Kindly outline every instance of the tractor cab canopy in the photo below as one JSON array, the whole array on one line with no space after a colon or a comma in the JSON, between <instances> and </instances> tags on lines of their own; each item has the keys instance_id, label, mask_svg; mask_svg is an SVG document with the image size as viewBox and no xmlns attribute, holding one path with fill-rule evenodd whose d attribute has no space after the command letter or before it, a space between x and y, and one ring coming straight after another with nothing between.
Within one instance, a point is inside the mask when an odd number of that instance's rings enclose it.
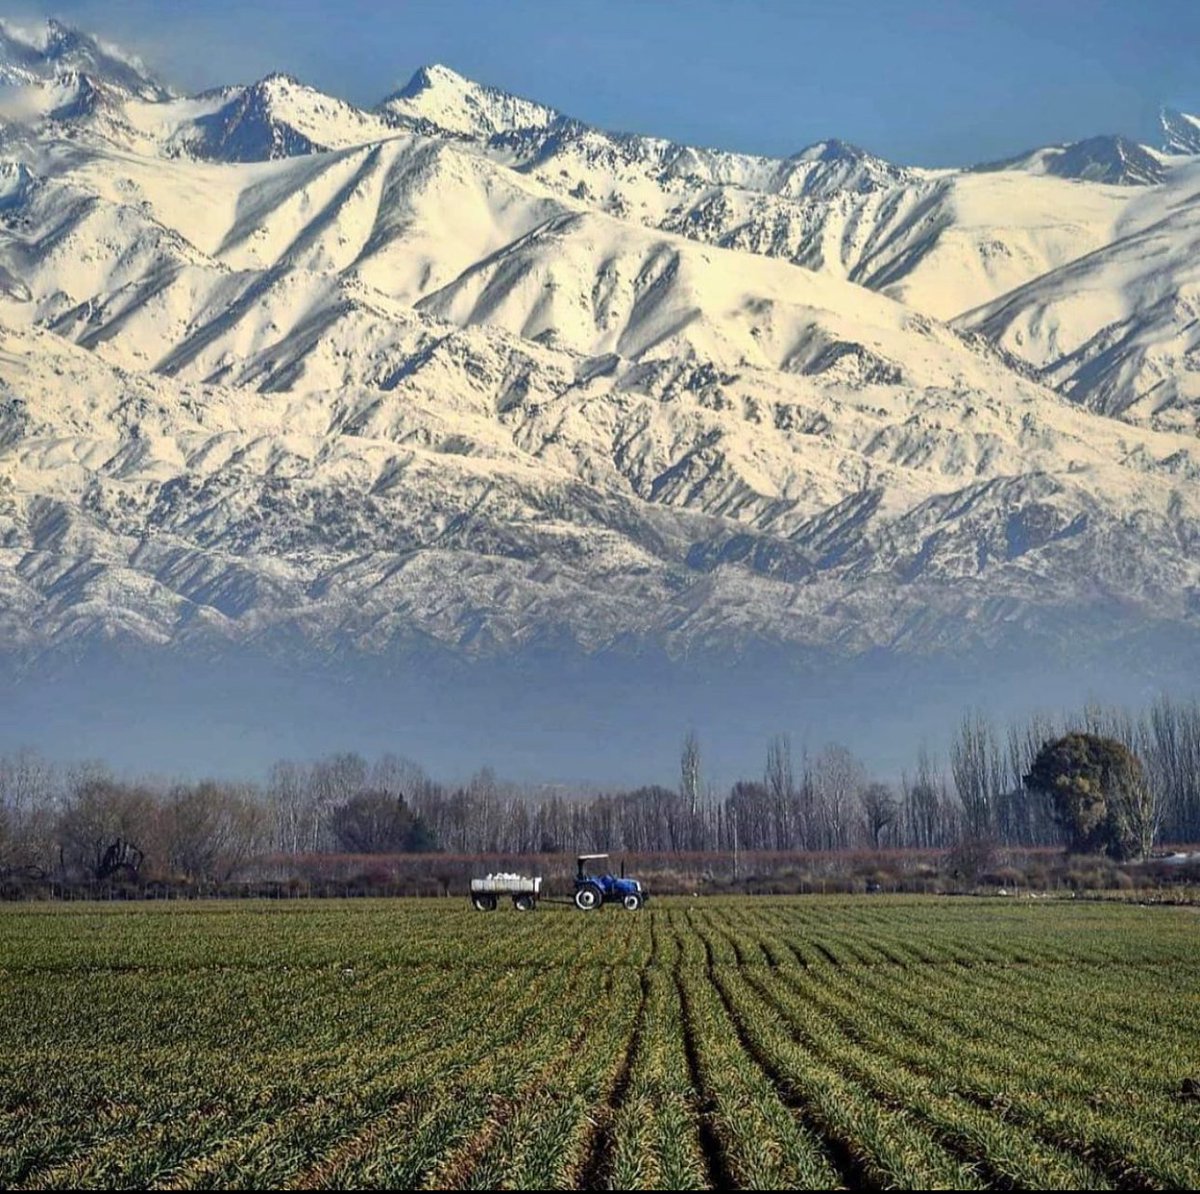
<instances>
[{"instance_id":1,"label":"tractor cab canopy","mask_svg":"<svg viewBox=\"0 0 1200 1194\"><path fill-rule=\"evenodd\" d=\"M610 855L606 853L591 853L577 855L577 869L576 884L582 883L592 877L609 886L617 881L609 867L590 869L586 864L609 859ZM625 883L625 863L622 859L620 870L620 880Z\"/></svg>"},{"instance_id":2,"label":"tractor cab canopy","mask_svg":"<svg viewBox=\"0 0 1200 1194\"><path fill-rule=\"evenodd\" d=\"M584 878L586 875L585 863L608 859L610 856L606 853L597 853L595 854L581 854L577 856L577 874L579 878Z\"/></svg>"}]
</instances>

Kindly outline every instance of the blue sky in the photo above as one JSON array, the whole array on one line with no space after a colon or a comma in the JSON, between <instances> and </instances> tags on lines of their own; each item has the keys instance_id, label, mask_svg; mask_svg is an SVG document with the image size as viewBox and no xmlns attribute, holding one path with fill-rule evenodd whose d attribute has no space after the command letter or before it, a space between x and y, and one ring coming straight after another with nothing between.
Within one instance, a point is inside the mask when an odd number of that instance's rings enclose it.
<instances>
[{"instance_id":1,"label":"blue sky","mask_svg":"<svg viewBox=\"0 0 1200 1194\"><path fill-rule=\"evenodd\" d=\"M828 135L850 140L899 162L943 166L997 158L1037 145L1113 131L1152 140L1160 103L1200 110L1200 0L1005 0L922 3L912 0L763 0L666 2L662 0L418 0L258 3L247 0L60 0L16 5L26 14L55 15L136 49L171 82L190 90L282 70L366 106L403 83L417 66L438 60L473 78L548 102L595 124L750 151L784 155Z\"/></svg>"}]
</instances>

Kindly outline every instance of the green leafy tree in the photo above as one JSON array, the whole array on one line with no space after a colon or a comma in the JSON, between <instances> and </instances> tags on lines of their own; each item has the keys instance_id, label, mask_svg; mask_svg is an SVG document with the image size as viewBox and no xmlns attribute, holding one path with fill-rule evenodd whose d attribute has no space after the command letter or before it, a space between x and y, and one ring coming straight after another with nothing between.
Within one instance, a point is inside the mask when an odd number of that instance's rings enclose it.
<instances>
[{"instance_id":1,"label":"green leafy tree","mask_svg":"<svg viewBox=\"0 0 1200 1194\"><path fill-rule=\"evenodd\" d=\"M1043 745L1024 780L1025 787L1049 800L1051 815L1066 834L1069 853L1106 853L1117 859L1147 853L1153 840L1153 795L1138 758L1118 740L1075 731Z\"/></svg>"}]
</instances>

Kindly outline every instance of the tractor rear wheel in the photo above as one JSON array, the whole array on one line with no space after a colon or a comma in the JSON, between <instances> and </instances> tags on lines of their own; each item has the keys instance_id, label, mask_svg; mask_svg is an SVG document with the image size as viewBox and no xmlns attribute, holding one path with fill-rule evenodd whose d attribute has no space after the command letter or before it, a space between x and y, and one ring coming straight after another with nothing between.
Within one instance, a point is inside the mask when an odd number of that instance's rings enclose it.
<instances>
[{"instance_id":1,"label":"tractor rear wheel","mask_svg":"<svg viewBox=\"0 0 1200 1194\"><path fill-rule=\"evenodd\" d=\"M480 893L472 896L472 903L476 910L483 911L492 911L496 909L497 905L497 900L494 894L487 893Z\"/></svg>"},{"instance_id":2,"label":"tractor rear wheel","mask_svg":"<svg viewBox=\"0 0 1200 1194\"><path fill-rule=\"evenodd\" d=\"M515 908L519 911L525 912L534 910L536 907L536 901L533 895L529 894L521 894L513 897L513 903Z\"/></svg>"},{"instance_id":3,"label":"tractor rear wheel","mask_svg":"<svg viewBox=\"0 0 1200 1194\"><path fill-rule=\"evenodd\" d=\"M575 904L580 910L587 911L598 909L603 903L603 893L597 885L589 883L579 888L575 894Z\"/></svg>"},{"instance_id":4,"label":"tractor rear wheel","mask_svg":"<svg viewBox=\"0 0 1200 1194\"><path fill-rule=\"evenodd\" d=\"M638 911L643 905L643 896L639 893L629 893L623 897L623 907L629 911Z\"/></svg>"}]
</instances>

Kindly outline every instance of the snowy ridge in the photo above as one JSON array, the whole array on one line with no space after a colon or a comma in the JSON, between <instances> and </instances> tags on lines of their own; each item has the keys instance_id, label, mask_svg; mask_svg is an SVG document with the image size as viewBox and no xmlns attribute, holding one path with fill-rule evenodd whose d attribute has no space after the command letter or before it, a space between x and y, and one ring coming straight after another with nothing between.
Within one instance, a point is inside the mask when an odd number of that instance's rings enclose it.
<instances>
[{"instance_id":1,"label":"snowy ridge","mask_svg":"<svg viewBox=\"0 0 1200 1194\"><path fill-rule=\"evenodd\" d=\"M169 99L170 92L149 73L141 61L112 45L51 19L39 25L28 26L6 19L0 19L0 83L16 86L52 82L64 76L85 76L94 84L122 92L128 97L153 101Z\"/></svg>"},{"instance_id":2,"label":"snowy ridge","mask_svg":"<svg viewBox=\"0 0 1200 1194\"><path fill-rule=\"evenodd\" d=\"M1200 433L1200 332L1197 328L1200 293L1200 164L1192 163L1173 172L1169 184L1151 192L1128 210L1111 243L1031 282L964 317L962 326L973 328L1038 368L1046 381L1082 405L1128 419Z\"/></svg>"},{"instance_id":3,"label":"snowy ridge","mask_svg":"<svg viewBox=\"0 0 1200 1194\"><path fill-rule=\"evenodd\" d=\"M444 65L434 64L419 69L402 89L382 101L377 111L392 123L440 130L478 140L521 129L544 129L561 119L560 114L549 107L467 80Z\"/></svg>"},{"instance_id":4,"label":"snowy ridge","mask_svg":"<svg viewBox=\"0 0 1200 1194\"><path fill-rule=\"evenodd\" d=\"M1106 139L990 171L928 171L896 166L839 141L824 141L781 161L605 132L435 67L369 113L280 75L183 99L127 86L89 50L103 104L35 106L0 128L0 643L30 646L104 636L152 642L243 641L286 632L331 650L433 640L475 653L570 639L589 651L644 640L678 653L759 643L926 652L995 643L1095 611L1188 628L1200 617L1200 473L1195 376L1200 165L1154 153ZM41 95L66 76L39 62L36 39L10 55Z\"/></svg>"},{"instance_id":5,"label":"snowy ridge","mask_svg":"<svg viewBox=\"0 0 1200 1194\"><path fill-rule=\"evenodd\" d=\"M186 154L197 158L231 162L254 162L310 154L375 141L389 134L385 123L345 103L323 94L285 74L273 74L250 86L227 88L170 104L144 104L126 110L132 127L162 145L167 154Z\"/></svg>"},{"instance_id":6,"label":"snowy ridge","mask_svg":"<svg viewBox=\"0 0 1200 1194\"><path fill-rule=\"evenodd\" d=\"M1099 136L1066 145L1044 148L998 163L976 167L981 171L1004 170L1021 170L1031 173L1124 186L1151 186L1164 182L1167 174L1162 154L1121 136Z\"/></svg>"},{"instance_id":7,"label":"snowy ridge","mask_svg":"<svg viewBox=\"0 0 1200 1194\"><path fill-rule=\"evenodd\" d=\"M1172 154L1195 155L1200 153L1200 117L1165 108L1161 112L1161 121L1164 137L1163 151Z\"/></svg>"}]
</instances>

